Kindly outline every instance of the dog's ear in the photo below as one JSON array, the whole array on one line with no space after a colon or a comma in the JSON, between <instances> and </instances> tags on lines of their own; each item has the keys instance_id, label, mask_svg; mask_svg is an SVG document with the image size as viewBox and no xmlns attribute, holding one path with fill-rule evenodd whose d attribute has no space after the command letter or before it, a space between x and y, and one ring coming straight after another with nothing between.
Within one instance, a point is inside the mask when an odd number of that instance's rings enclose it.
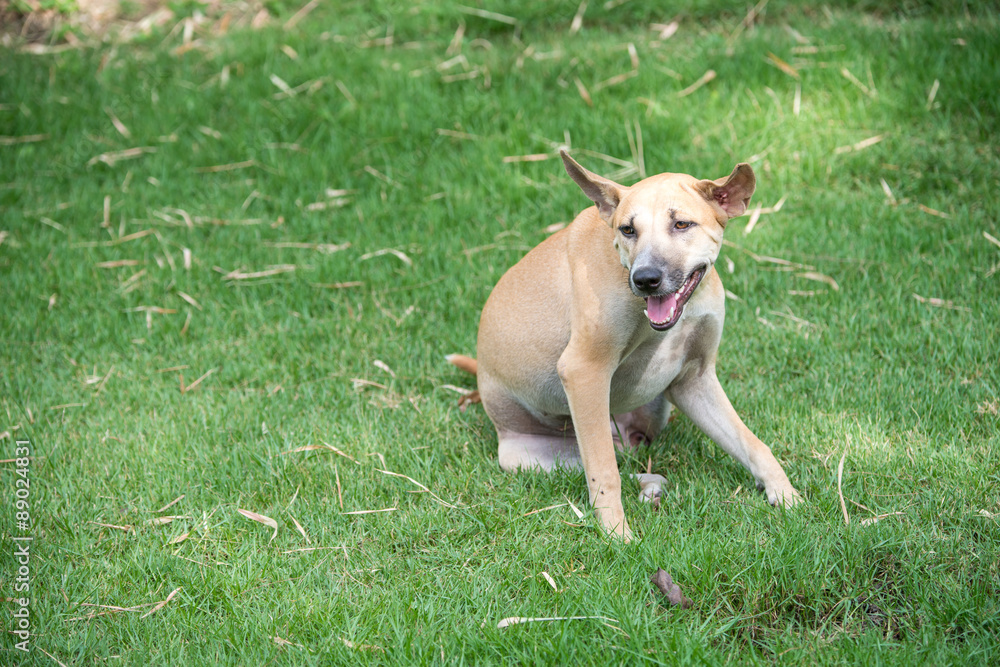
<instances>
[{"instance_id":1,"label":"dog's ear","mask_svg":"<svg viewBox=\"0 0 1000 667\"><path fill-rule=\"evenodd\" d=\"M583 167L570 157L565 149L560 149L560 154L567 172L583 191L598 207L601 218L610 225L614 214L620 202L625 188L605 178L591 172Z\"/></svg>"},{"instance_id":2,"label":"dog's ear","mask_svg":"<svg viewBox=\"0 0 1000 667\"><path fill-rule=\"evenodd\" d=\"M739 163L728 177L715 180L704 180L699 182L698 187L709 202L715 203L723 211L726 216L725 220L742 215L746 212L751 197L754 192L756 181L754 172L748 163Z\"/></svg>"}]
</instances>

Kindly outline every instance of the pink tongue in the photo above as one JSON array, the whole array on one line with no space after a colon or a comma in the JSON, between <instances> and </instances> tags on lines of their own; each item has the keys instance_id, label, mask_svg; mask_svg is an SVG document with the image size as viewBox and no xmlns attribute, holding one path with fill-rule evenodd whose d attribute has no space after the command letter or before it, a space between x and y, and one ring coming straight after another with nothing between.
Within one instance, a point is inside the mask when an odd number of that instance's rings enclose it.
<instances>
[{"instance_id":1,"label":"pink tongue","mask_svg":"<svg viewBox=\"0 0 1000 667\"><path fill-rule=\"evenodd\" d=\"M676 314L676 310L678 302L678 293L672 293L666 296L647 297L647 313L649 318L652 322L661 323L670 321Z\"/></svg>"}]
</instances>

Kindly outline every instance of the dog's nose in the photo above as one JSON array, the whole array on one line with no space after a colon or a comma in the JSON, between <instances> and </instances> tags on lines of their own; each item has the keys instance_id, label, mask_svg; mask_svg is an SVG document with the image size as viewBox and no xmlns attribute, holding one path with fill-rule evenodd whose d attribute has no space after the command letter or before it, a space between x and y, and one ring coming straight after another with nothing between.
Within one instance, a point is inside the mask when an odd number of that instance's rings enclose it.
<instances>
[{"instance_id":1,"label":"dog's nose","mask_svg":"<svg viewBox=\"0 0 1000 667\"><path fill-rule=\"evenodd\" d=\"M646 292L652 292L658 289L662 280L662 274L658 269L651 267L641 267L632 272L632 280L637 289Z\"/></svg>"}]
</instances>

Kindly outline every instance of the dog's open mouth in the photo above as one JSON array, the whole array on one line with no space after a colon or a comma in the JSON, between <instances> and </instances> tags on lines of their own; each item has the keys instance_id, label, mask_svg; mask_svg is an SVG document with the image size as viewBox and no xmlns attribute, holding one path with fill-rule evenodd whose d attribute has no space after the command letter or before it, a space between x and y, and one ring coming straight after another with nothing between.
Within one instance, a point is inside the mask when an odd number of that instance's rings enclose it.
<instances>
[{"instance_id":1,"label":"dog's open mouth","mask_svg":"<svg viewBox=\"0 0 1000 667\"><path fill-rule=\"evenodd\" d=\"M705 274L705 267L700 267L693 271L683 285L676 291L666 295L650 296L645 298L647 307L645 312L653 329L660 331L665 331L675 325L682 315L684 306L691 296Z\"/></svg>"}]
</instances>

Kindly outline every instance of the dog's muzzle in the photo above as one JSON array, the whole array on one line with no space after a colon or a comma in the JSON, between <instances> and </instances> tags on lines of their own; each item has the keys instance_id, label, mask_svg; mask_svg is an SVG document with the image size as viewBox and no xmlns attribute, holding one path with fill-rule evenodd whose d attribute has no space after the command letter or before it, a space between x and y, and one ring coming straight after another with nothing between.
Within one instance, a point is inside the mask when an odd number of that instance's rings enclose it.
<instances>
[{"instance_id":1,"label":"dog's muzzle","mask_svg":"<svg viewBox=\"0 0 1000 667\"><path fill-rule=\"evenodd\" d=\"M667 331L679 321L685 305L705 275L706 267L702 266L692 272L678 290L663 293L662 288L664 277L659 269L649 267L637 268L630 277L635 291L645 294L646 308L645 312L653 329L660 331Z\"/></svg>"}]
</instances>

